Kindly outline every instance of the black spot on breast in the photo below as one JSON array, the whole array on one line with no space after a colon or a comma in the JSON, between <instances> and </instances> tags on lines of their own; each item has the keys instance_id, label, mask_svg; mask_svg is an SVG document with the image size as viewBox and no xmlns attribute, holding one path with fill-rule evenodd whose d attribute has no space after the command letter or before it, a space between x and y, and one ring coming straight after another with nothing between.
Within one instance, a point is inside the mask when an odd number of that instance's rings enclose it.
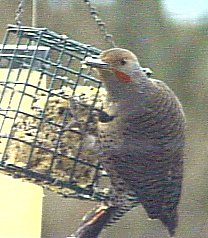
<instances>
[{"instance_id":1,"label":"black spot on breast","mask_svg":"<svg viewBox=\"0 0 208 238\"><path fill-rule=\"evenodd\" d=\"M114 120L115 116L111 116L106 113L107 112L101 111L100 112L99 117L99 121L103 123L106 123Z\"/></svg>"}]
</instances>

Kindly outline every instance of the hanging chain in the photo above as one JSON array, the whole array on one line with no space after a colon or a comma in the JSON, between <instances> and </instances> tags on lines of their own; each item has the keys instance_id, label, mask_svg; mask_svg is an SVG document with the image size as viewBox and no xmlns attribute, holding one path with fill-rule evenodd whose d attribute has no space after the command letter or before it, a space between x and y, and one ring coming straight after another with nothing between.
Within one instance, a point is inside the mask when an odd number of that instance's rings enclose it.
<instances>
[{"instance_id":1,"label":"hanging chain","mask_svg":"<svg viewBox=\"0 0 208 238\"><path fill-rule=\"evenodd\" d=\"M21 20L24 10L24 0L19 0L18 3L19 3L17 9L15 13L16 13L15 19L16 25L21 26L22 24L22 20Z\"/></svg>"},{"instance_id":2,"label":"hanging chain","mask_svg":"<svg viewBox=\"0 0 208 238\"><path fill-rule=\"evenodd\" d=\"M108 33L108 32L105 22L103 22L99 16L98 12L95 7L91 4L90 0L84 0L84 4L85 2L87 6L88 6L90 15L91 15L94 20L100 31L104 36L104 40L105 39L107 43L110 43L112 47L116 47L116 45L113 39L113 35Z\"/></svg>"}]
</instances>

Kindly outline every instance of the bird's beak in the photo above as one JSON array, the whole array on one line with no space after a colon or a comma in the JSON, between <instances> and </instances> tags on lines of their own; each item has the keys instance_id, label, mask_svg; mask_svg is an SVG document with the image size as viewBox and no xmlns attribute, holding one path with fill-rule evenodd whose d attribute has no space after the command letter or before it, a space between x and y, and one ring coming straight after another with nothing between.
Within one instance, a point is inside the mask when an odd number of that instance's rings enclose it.
<instances>
[{"instance_id":1,"label":"bird's beak","mask_svg":"<svg viewBox=\"0 0 208 238\"><path fill-rule=\"evenodd\" d=\"M100 58L86 57L82 62L81 60L81 64L97 68L107 69L109 68L109 64L102 61Z\"/></svg>"}]
</instances>

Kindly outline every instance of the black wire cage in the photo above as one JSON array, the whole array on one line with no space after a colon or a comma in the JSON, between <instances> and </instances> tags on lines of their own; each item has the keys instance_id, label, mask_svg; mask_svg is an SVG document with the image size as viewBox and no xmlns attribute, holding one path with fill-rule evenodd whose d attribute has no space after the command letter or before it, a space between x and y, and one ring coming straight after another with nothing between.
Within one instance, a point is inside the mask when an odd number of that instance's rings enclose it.
<instances>
[{"instance_id":1,"label":"black wire cage","mask_svg":"<svg viewBox=\"0 0 208 238\"><path fill-rule=\"evenodd\" d=\"M93 74L92 69L82 67L81 62L86 56L99 55L100 50L89 45L77 42L64 35L60 35L45 28L38 28L22 26L9 25L4 38L3 43L0 47L0 140L0 171L14 177L26 179L62 194L67 197L75 197L99 200L105 199L108 192L108 179L99 164L98 157L97 129L98 112L102 107L106 92L102 87L101 83Z\"/></svg>"}]
</instances>

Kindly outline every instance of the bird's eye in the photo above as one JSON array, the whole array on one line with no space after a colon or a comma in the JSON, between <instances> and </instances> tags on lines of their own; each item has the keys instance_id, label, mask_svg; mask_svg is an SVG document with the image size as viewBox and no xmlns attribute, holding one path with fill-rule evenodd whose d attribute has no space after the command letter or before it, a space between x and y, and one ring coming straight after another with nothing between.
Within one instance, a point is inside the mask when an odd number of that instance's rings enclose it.
<instances>
[{"instance_id":1,"label":"bird's eye","mask_svg":"<svg viewBox=\"0 0 208 238\"><path fill-rule=\"evenodd\" d=\"M125 65L127 62L127 60L126 59L122 59L120 62L121 65Z\"/></svg>"}]
</instances>

